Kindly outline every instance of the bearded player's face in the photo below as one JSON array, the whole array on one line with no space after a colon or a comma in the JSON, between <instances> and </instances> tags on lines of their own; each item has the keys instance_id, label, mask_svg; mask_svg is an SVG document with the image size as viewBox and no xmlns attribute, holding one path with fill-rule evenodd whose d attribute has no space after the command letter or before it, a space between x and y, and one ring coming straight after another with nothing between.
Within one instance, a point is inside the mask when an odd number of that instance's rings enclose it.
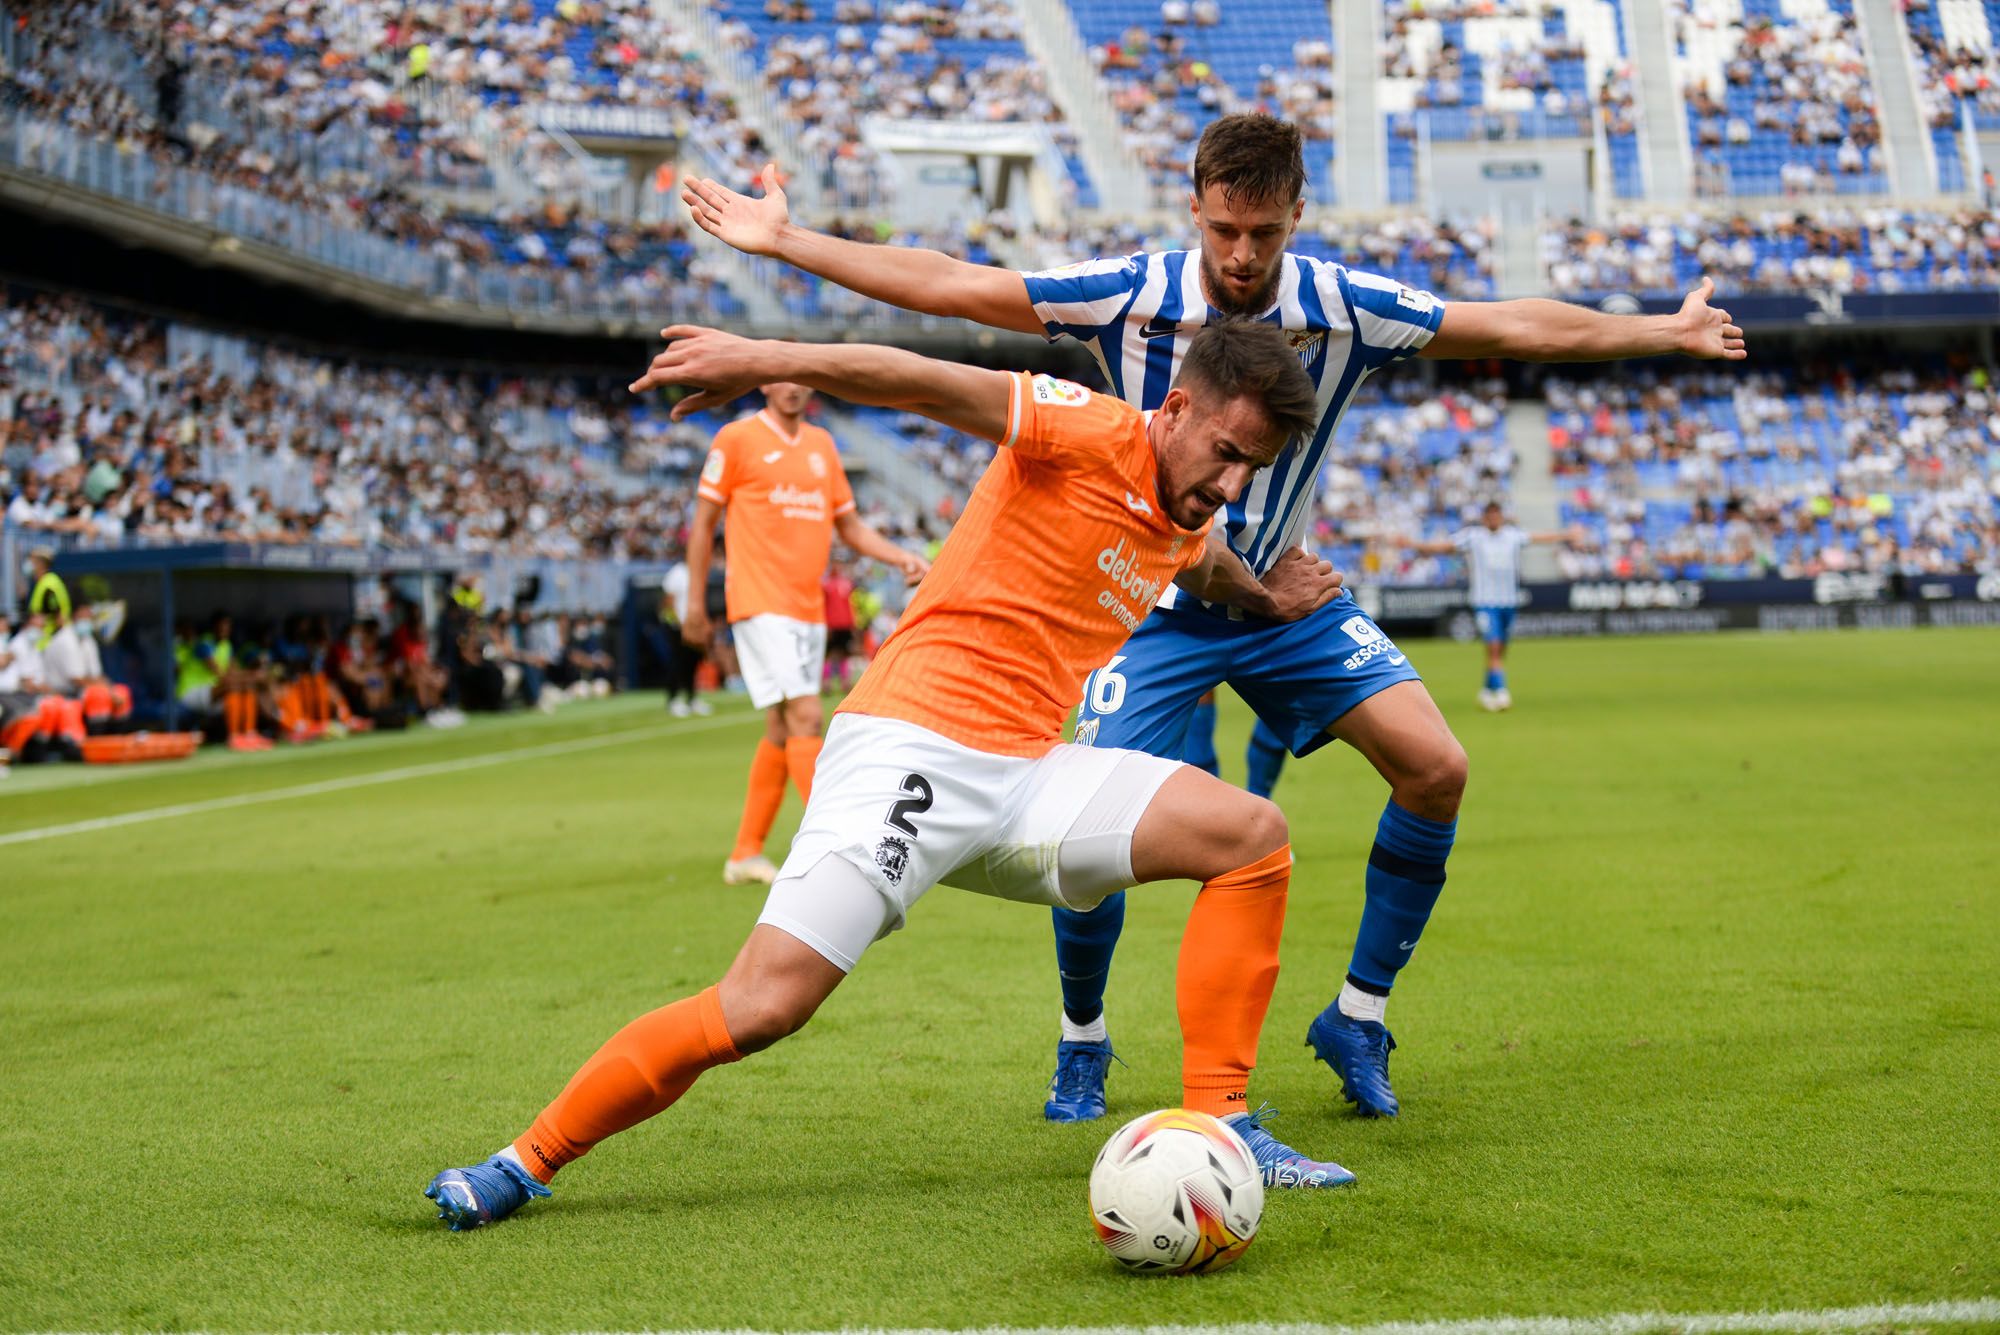
<instances>
[{"instance_id":1,"label":"bearded player's face","mask_svg":"<svg viewBox=\"0 0 2000 1335\"><path fill-rule=\"evenodd\" d=\"M1184 529L1197 529L1244 492L1257 470L1271 464L1287 442L1259 401L1246 395L1227 400L1209 392L1191 396L1186 388L1176 386L1168 395L1158 415L1164 420L1164 438L1157 452L1158 468L1157 490L1173 523Z\"/></svg>"},{"instance_id":2,"label":"bearded player's face","mask_svg":"<svg viewBox=\"0 0 2000 1335\"><path fill-rule=\"evenodd\" d=\"M1223 315L1256 316L1271 308L1282 274L1282 262L1303 210L1303 199L1291 201L1231 199L1221 185L1209 183L1199 196L1190 196L1191 213L1200 235L1202 273L1208 301Z\"/></svg>"}]
</instances>

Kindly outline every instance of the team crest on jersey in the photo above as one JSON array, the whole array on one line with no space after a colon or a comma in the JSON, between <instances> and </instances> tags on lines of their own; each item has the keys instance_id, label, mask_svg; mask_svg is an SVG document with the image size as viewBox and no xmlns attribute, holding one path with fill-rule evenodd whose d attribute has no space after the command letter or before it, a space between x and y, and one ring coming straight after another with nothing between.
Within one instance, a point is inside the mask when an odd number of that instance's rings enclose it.
<instances>
[{"instance_id":1,"label":"team crest on jersey","mask_svg":"<svg viewBox=\"0 0 2000 1335\"><path fill-rule=\"evenodd\" d=\"M709 453L701 476L703 481L715 485L721 481L724 473L726 462L723 452L719 449L712 449Z\"/></svg>"},{"instance_id":2,"label":"team crest on jersey","mask_svg":"<svg viewBox=\"0 0 2000 1335\"><path fill-rule=\"evenodd\" d=\"M827 476L828 469L825 459L818 452L808 455L809 468L816 478L823 478Z\"/></svg>"},{"instance_id":3,"label":"team crest on jersey","mask_svg":"<svg viewBox=\"0 0 2000 1335\"><path fill-rule=\"evenodd\" d=\"M895 836L885 836L875 849L875 860L892 886L899 884L907 868L910 849L907 842Z\"/></svg>"},{"instance_id":4,"label":"team crest on jersey","mask_svg":"<svg viewBox=\"0 0 2000 1335\"><path fill-rule=\"evenodd\" d=\"M1327 336L1325 330L1299 330L1290 332L1289 339L1290 345L1299 358L1302 364L1309 366L1325 342Z\"/></svg>"},{"instance_id":5,"label":"team crest on jersey","mask_svg":"<svg viewBox=\"0 0 2000 1335\"><path fill-rule=\"evenodd\" d=\"M1084 386L1045 375L1036 375L1033 384L1033 391L1036 402L1064 406L1082 406L1089 402L1092 392Z\"/></svg>"}]
</instances>

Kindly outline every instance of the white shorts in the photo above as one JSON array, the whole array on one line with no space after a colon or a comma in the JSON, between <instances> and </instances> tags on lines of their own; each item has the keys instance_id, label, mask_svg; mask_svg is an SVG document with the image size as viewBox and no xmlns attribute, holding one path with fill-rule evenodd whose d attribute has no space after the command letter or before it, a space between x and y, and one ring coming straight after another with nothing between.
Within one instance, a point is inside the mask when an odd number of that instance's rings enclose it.
<instances>
[{"instance_id":1,"label":"white shorts","mask_svg":"<svg viewBox=\"0 0 2000 1335\"><path fill-rule=\"evenodd\" d=\"M851 970L869 944L903 925L908 909L934 885L943 884L1011 900L1086 910L1132 883L1131 840L1139 820L1161 786L1182 764L1132 751L1061 744L1035 760L977 751L907 721L840 713L827 731L802 824L759 918L802 940L843 970ZM876 894L816 894L808 875L829 855L852 865Z\"/></svg>"},{"instance_id":2,"label":"white shorts","mask_svg":"<svg viewBox=\"0 0 2000 1335\"><path fill-rule=\"evenodd\" d=\"M761 614L731 624L732 635L742 675L753 706L764 710L790 699L817 697L821 689L827 633L825 625L801 621L773 614Z\"/></svg>"}]
</instances>

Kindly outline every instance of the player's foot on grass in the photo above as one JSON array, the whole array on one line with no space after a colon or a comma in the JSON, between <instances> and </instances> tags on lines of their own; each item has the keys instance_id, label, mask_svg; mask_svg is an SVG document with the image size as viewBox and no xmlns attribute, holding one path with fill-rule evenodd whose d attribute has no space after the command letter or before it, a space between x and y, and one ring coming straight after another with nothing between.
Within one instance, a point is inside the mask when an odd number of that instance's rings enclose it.
<instances>
[{"instance_id":1,"label":"player's foot on grass","mask_svg":"<svg viewBox=\"0 0 2000 1335\"><path fill-rule=\"evenodd\" d=\"M674 699L668 705L670 715L677 719L683 719L691 717L694 711L691 703L683 699Z\"/></svg>"},{"instance_id":2,"label":"player's foot on grass","mask_svg":"<svg viewBox=\"0 0 2000 1335\"><path fill-rule=\"evenodd\" d=\"M1497 693L1490 689L1482 688L1478 696L1478 702L1481 708L1488 712L1498 712L1501 707L1497 702Z\"/></svg>"},{"instance_id":3,"label":"player's foot on grass","mask_svg":"<svg viewBox=\"0 0 2000 1335\"><path fill-rule=\"evenodd\" d=\"M1493 691L1495 710L1504 711L1510 709L1513 704L1510 689L1503 687Z\"/></svg>"},{"instance_id":4,"label":"player's foot on grass","mask_svg":"<svg viewBox=\"0 0 2000 1335\"><path fill-rule=\"evenodd\" d=\"M778 869L767 857L759 854L752 857L726 860L723 872L723 880L726 885L769 884L775 881Z\"/></svg>"},{"instance_id":5,"label":"player's foot on grass","mask_svg":"<svg viewBox=\"0 0 2000 1335\"><path fill-rule=\"evenodd\" d=\"M1263 1125L1277 1117L1276 1109L1266 1102L1254 1111L1232 1115L1221 1120L1243 1139L1263 1173L1264 1184L1270 1188L1331 1188L1355 1183L1356 1175L1334 1162L1313 1160L1275 1138Z\"/></svg>"},{"instance_id":6,"label":"player's foot on grass","mask_svg":"<svg viewBox=\"0 0 2000 1335\"><path fill-rule=\"evenodd\" d=\"M1044 1108L1045 1119L1056 1122L1075 1122L1092 1120L1103 1116L1106 1110L1105 1085L1109 1065L1114 1055L1109 1040L1094 1041L1059 1041L1056 1067Z\"/></svg>"},{"instance_id":7,"label":"player's foot on grass","mask_svg":"<svg viewBox=\"0 0 2000 1335\"><path fill-rule=\"evenodd\" d=\"M1308 1027L1307 1041L1319 1059L1325 1062L1340 1076L1343 1096L1365 1116L1398 1116L1399 1105L1388 1080L1388 1057L1396 1045L1388 1029L1378 1021L1353 1019L1340 1011L1337 1002L1327 1007Z\"/></svg>"},{"instance_id":8,"label":"player's foot on grass","mask_svg":"<svg viewBox=\"0 0 2000 1335\"><path fill-rule=\"evenodd\" d=\"M692 708L693 713L699 717L711 716L714 712L712 704L704 699L698 698L693 701Z\"/></svg>"},{"instance_id":9,"label":"player's foot on grass","mask_svg":"<svg viewBox=\"0 0 2000 1335\"><path fill-rule=\"evenodd\" d=\"M533 1198L553 1195L550 1189L509 1158L497 1154L480 1164L460 1169L448 1169L436 1176L423 1193L437 1205L439 1219L447 1223L452 1231L464 1231L504 1219Z\"/></svg>"}]
</instances>

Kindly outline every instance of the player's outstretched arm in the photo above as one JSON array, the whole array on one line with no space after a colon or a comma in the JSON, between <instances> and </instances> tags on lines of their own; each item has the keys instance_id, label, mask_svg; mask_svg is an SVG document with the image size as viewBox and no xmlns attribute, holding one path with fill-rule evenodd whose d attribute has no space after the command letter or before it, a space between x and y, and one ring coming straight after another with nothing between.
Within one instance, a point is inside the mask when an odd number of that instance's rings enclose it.
<instances>
[{"instance_id":1,"label":"player's outstretched arm","mask_svg":"<svg viewBox=\"0 0 2000 1335\"><path fill-rule=\"evenodd\" d=\"M912 312L967 319L993 327L1034 334L1045 333L1020 275L1010 270L968 263L930 249L857 243L819 233L792 223L775 164L767 164L760 176L762 198L744 196L709 178L689 178L681 196L697 226L741 252L778 259L860 294Z\"/></svg>"},{"instance_id":2,"label":"player's outstretched arm","mask_svg":"<svg viewBox=\"0 0 2000 1335\"><path fill-rule=\"evenodd\" d=\"M1272 620L1291 621L1303 618L1340 596L1344 577L1331 564L1295 547L1287 551L1261 580L1252 573L1248 565L1223 542L1211 535L1201 560L1178 576L1175 584L1204 601L1229 604L1257 616Z\"/></svg>"},{"instance_id":3,"label":"player's outstretched arm","mask_svg":"<svg viewBox=\"0 0 2000 1335\"><path fill-rule=\"evenodd\" d=\"M932 359L899 349L865 344L812 344L748 339L705 327L678 325L660 331L669 345L629 387L634 394L672 385L698 390L676 403L671 414L677 421L693 412L721 406L762 384L783 381L799 384L854 403L905 409L989 440L1000 441L1008 434L1010 402L1017 382L1012 374Z\"/></svg>"},{"instance_id":4,"label":"player's outstretched arm","mask_svg":"<svg viewBox=\"0 0 2000 1335\"><path fill-rule=\"evenodd\" d=\"M1498 357L1531 362L1589 362L1675 355L1704 359L1743 360L1747 355L1743 331L1733 323L1727 311L1710 305L1715 283L1705 277L1676 314L1656 316L1614 316L1562 301L1534 298L1492 302L1453 302L1445 305L1440 326L1419 355L1434 359L1474 359Z\"/></svg>"},{"instance_id":5,"label":"player's outstretched arm","mask_svg":"<svg viewBox=\"0 0 2000 1335\"><path fill-rule=\"evenodd\" d=\"M849 548L862 555L874 559L902 572L908 583L914 584L930 571L930 563L922 556L904 549L885 537L853 512L849 511L836 517L834 523L837 534Z\"/></svg>"}]
</instances>

